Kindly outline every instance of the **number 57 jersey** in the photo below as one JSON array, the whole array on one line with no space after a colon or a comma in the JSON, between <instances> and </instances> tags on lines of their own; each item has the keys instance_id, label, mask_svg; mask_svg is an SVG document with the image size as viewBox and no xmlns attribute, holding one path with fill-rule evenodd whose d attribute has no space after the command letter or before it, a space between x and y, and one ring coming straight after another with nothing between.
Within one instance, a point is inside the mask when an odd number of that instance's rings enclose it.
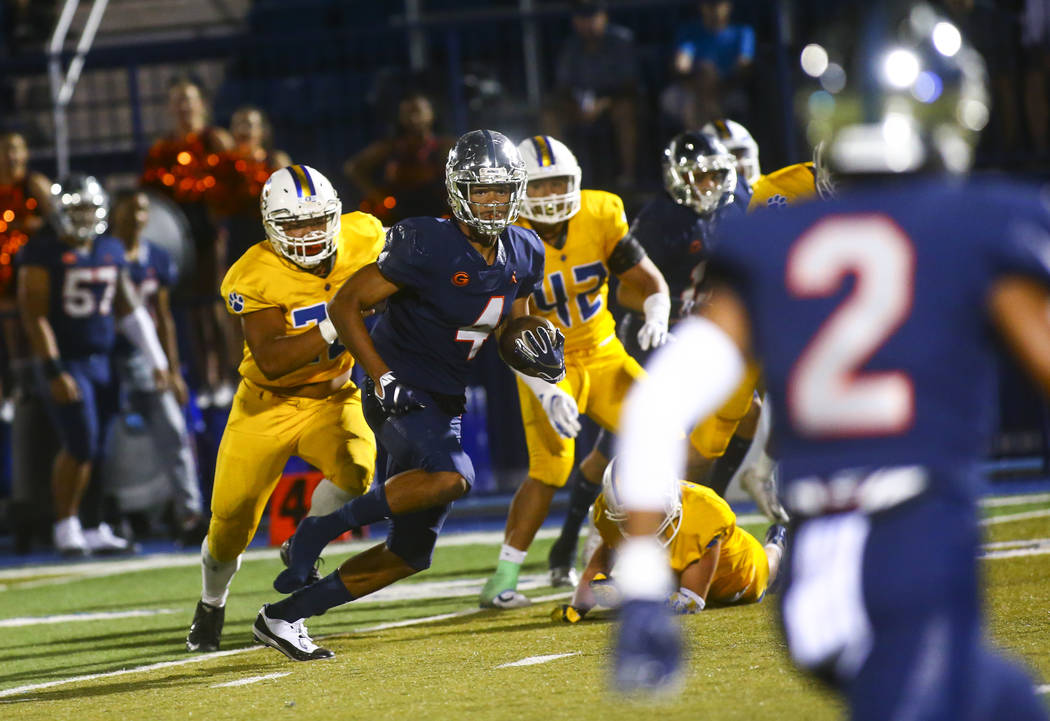
<instances>
[{"instance_id":1,"label":"number 57 jersey","mask_svg":"<svg viewBox=\"0 0 1050 721\"><path fill-rule=\"evenodd\" d=\"M775 214L758 213L723 225L724 240L712 255L711 272L734 288L748 307L753 339L773 401L777 446L789 500L793 482L806 477L825 478L838 470L917 465L948 471L970 469L984 452L996 411L996 341L986 309L990 287L1001 277L1021 274L1050 286L1050 216L1035 190L1018 185L975 182L963 185L926 180L910 181L825 203L812 203L786 208ZM949 473L930 474L933 483L959 483L942 479L972 476ZM949 492L971 495L968 480Z\"/></svg>"}]
</instances>

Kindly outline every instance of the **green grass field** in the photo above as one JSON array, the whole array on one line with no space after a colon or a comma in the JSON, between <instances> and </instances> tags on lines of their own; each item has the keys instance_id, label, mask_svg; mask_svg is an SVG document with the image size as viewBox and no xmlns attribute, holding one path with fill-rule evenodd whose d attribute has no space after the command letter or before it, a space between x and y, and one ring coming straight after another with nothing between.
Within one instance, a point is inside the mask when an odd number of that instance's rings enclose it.
<instances>
[{"instance_id":1,"label":"green grass field","mask_svg":"<svg viewBox=\"0 0 1050 721\"><path fill-rule=\"evenodd\" d=\"M200 588L197 553L0 572L0 719L157 720L218 719L571 719L578 721L650 718L631 701L610 696L606 687L610 619L599 615L574 626L551 623L548 613L563 595L542 586L551 533L545 533L531 551L524 571L534 606L506 613L476 609L477 592L498 555L497 536L452 535L442 540L430 570L384 591L382 596L354 602L311 621L311 634L338 654L330 661L297 663L254 643L249 629L261 604L278 598L269 585L280 568L276 550L250 551L232 586L221 653L203 656L185 653L183 642ZM764 720L840 718L843 710L832 697L791 669L774 623L774 603L708 611L687 619L690 660L684 693L660 706L661 719ZM992 634L999 645L1027 661L1050 703L1050 509L1050 493L985 509L988 558L983 561ZM325 553L330 568L362 544L332 547ZM557 656L531 665L506 666L527 658ZM763 526L744 526L761 538Z\"/></svg>"}]
</instances>

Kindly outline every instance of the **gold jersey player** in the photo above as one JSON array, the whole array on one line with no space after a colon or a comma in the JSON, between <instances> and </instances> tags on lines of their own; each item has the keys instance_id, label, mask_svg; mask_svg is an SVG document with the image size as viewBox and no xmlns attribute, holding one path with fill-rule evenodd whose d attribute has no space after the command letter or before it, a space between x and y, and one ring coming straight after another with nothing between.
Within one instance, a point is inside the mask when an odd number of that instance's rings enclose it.
<instances>
[{"instance_id":1,"label":"gold jersey player","mask_svg":"<svg viewBox=\"0 0 1050 721\"><path fill-rule=\"evenodd\" d=\"M375 260L384 243L383 227L372 215L356 212L341 216L341 204L330 182L316 170L302 164L275 170L262 191L261 208L267 240L252 246L229 270L220 288L230 313L240 317L245 339L244 355L238 370L242 376L219 449L211 504L212 518L202 549L202 593L186 643L189 651L216 651L219 646L229 586L289 456L296 455L322 470L326 478L313 493L311 514L326 514L369 488L374 472L375 440L362 415L360 391L350 380L353 358L340 343L327 313L327 303L354 272Z\"/></svg>"},{"instance_id":2,"label":"gold jersey player","mask_svg":"<svg viewBox=\"0 0 1050 721\"><path fill-rule=\"evenodd\" d=\"M763 544L736 524L736 516L726 501L710 488L684 481L668 486L663 502L663 519L657 537L667 549L671 568L678 585L667 600L678 614L696 614L709 605L725 606L760 602L776 579L786 540L786 528L778 523L769 527ZM603 582L611 572L615 551L625 540L622 526L627 517L615 472L616 462L607 465L602 484L603 489L593 507L592 517L602 541L591 557L570 604L559 606L552 615L552 619L576 623L599 601L604 605L617 605L615 591Z\"/></svg>"},{"instance_id":3,"label":"gold jersey player","mask_svg":"<svg viewBox=\"0 0 1050 721\"><path fill-rule=\"evenodd\" d=\"M566 484L574 463L574 439L580 428L578 414L585 413L600 426L614 432L618 426L622 402L630 385L645 373L616 337L614 320L607 307L609 273L613 273L640 291L639 311L644 311L645 321L638 333L642 347L660 346L666 339L671 300L663 277L636 241L626 238L628 227L621 199L612 193L580 189L581 170L571 151L555 138L536 136L519 143L518 150L525 161L529 180L519 223L534 230L542 240L545 253L545 272L542 286L533 293L534 312L548 319L564 333L566 377L555 385L518 375L518 388L529 458L529 474L511 503L496 572L485 585L479 601L483 607L512 608L528 605L529 599L516 590L519 571L536 532L546 517L554 492ZM587 482L572 485L598 488L607 460L593 452L580 465Z\"/></svg>"},{"instance_id":4,"label":"gold jersey player","mask_svg":"<svg viewBox=\"0 0 1050 721\"><path fill-rule=\"evenodd\" d=\"M748 208L749 212L763 208L778 209L804 202L816 197L825 200L835 196L835 186L833 176L828 168L823 144L818 144L814 150L813 161L790 165L768 174L762 175L753 185L753 194Z\"/></svg>"}]
</instances>

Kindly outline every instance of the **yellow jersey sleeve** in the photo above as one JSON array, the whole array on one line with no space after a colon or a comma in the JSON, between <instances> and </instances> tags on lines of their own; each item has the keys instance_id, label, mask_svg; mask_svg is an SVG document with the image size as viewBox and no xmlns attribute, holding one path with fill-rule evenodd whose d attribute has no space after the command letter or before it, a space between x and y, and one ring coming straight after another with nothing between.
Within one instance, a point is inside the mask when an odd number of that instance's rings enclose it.
<instances>
[{"instance_id":1,"label":"yellow jersey sleeve","mask_svg":"<svg viewBox=\"0 0 1050 721\"><path fill-rule=\"evenodd\" d=\"M592 191L595 195L597 203L596 215L606 220L602 224L602 228L605 233L603 240L604 260L608 259L617 245L628 232L629 227L622 199L618 195L602 191Z\"/></svg>"},{"instance_id":2,"label":"yellow jersey sleeve","mask_svg":"<svg viewBox=\"0 0 1050 721\"><path fill-rule=\"evenodd\" d=\"M808 200L816 195L814 168L812 161L788 166L767 175L761 176L755 184L748 211L752 212L759 208L779 208Z\"/></svg>"},{"instance_id":3,"label":"yellow jersey sleeve","mask_svg":"<svg viewBox=\"0 0 1050 721\"><path fill-rule=\"evenodd\" d=\"M271 257L274 262L280 262L268 246L268 241L263 241L248 249L228 270L220 287L220 291L225 301L228 312L235 315L243 315L279 305L268 298L265 291L269 275L267 271L271 263Z\"/></svg>"},{"instance_id":4,"label":"yellow jersey sleeve","mask_svg":"<svg viewBox=\"0 0 1050 721\"><path fill-rule=\"evenodd\" d=\"M598 532L605 544L611 548L615 548L623 541L623 536L618 525L607 517L606 512L607 507L605 502L604 495L600 494L596 500L592 507L592 519Z\"/></svg>"},{"instance_id":5,"label":"yellow jersey sleeve","mask_svg":"<svg viewBox=\"0 0 1050 721\"><path fill-rule=\"evenodd\" d=\"M709 488L681 480L682 494L682 516L681 527L670 545L671 564L674 571L679 574L702 557L716 540L729 538L735 528L735 515L727 502Z\"/></svg>"}]
</instances>

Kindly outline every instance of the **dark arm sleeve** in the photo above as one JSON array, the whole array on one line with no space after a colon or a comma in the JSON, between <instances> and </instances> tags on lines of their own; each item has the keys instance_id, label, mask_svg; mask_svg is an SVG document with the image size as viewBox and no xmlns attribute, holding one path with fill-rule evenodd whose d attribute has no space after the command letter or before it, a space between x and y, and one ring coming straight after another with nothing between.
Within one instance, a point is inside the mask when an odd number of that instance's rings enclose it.
<instances>
[{"instance_id":1,"label":"dark arm sleeve","mask_svg":"<svg viewBox=\"0 0 1050 721\"><path fill-rule=\"evenodd\" d=\"M405 223L397 223L387 233L385 244L377 259L377 265L382 275L390 281L400 286L418 287L422 285L426 276L427 254L419 236L419 229Z\"/></svg>"}]
</instances>

